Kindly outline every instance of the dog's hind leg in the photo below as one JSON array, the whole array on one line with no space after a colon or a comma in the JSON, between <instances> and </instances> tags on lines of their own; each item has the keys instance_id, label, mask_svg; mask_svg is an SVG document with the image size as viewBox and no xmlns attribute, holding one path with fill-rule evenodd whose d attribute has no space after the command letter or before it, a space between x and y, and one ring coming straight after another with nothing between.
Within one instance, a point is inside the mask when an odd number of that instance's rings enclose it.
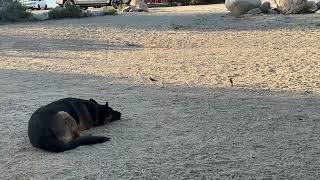
<instances>
[{"instance_id":1,"label":"dog's hind leg","mask_svg":"<svg viewBox=\"0 0 320 180\"><path fill-rule=\"evenodd\" d=\"M53 126L52 130L55 135L59 140L67 143L68 142L75 138L79 137L80 136L80 132L79 132L77 123L76 122L72 116L68 113L63 111L59 111L58 113L57 111L55 118L55 122Z\"/></svg>"},{"instance_id":2,"label":"dog's hind leg","mask_svg":"<svg viewBox=\"0 0 320 180\"><path fill-rule=\"evenodd\" d=\"M56 123L52 129L51 128L52 133L56 136L56 139L52 140L52 142L48 144L47 150L55 152L61 152L75 148L82 145L89 145L93 144L102 143L107 141L111 138L100 136L80 136L80 131L79 131L77 123L69 113L62 111L61 111L56 114Z\"/></svg>"},{"instance_id":3,"label":"dog's hind leg","mask_svg":"<svg viewBox=\"0 0 320 180\"><path fill-rule=\"evenodd\" d=\"M110 140L110 138L101 136L81 136L68 142L67 143L59 140L57 139L53 140L56 141L48 144L51 144L43 148L49 151L56 152L61 152L73 149L79 146L86 145L90 145L99 143L103 143Z\"/></svg>"}]
</instances>

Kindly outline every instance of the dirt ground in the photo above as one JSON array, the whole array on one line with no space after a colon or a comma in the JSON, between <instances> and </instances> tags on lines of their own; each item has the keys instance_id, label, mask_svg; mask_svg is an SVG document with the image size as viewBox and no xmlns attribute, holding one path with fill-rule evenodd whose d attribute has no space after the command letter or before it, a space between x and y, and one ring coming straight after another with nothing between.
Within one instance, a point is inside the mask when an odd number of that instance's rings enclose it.
<instances>
[{"instance_id":1,"label":"dirt ground","mask_svg":"<svg viewBox=\"0 0 320 180\"><path fill-rule=\"evenodd\" d=\"M228 14L223 5L197 6L165 8L153 8L150 13L126 14L110 16L0 25L0 124L0 179L228 179L320 179L320 110L320 40L320 14L296 15L285 16L279 15L247 16L236 18ZM33 148L29 143L27 135L27 124L32 113L41 106L63 97L92 98L103 104L107 100L111 106L123 113L122 120L105 126L92 129L85 133L111 137L111 142L90 146L83 146L67 152L56 154ZM230 77L234 81L231 88ZM150 77L156 80L151 82Z\"/></svg>"}]
</instances>

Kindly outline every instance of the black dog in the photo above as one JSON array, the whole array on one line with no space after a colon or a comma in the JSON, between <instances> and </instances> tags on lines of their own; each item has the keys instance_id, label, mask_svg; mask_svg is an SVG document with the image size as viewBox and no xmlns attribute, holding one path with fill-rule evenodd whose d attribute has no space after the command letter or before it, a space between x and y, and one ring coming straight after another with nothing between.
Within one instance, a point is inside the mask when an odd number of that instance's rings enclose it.
<instances>
[{"instance_id":1,"label":"black dog","mask_svg":"<svg viewBox=\"0 0 320 180\"><path fill-rule=\"evenodd\" d=\"M102 125L120 119L121 113L110 108L107 103L104 105L100 105L94 99L87 100L72 98L65 98L53 102L36 110L31 116L28 127L28 134L30 142L33 146L39 148L54 152L61 152L75 148L82 145L88 145L105 142L109 140L109 138L101 136L81 136L79 132L88 129L94 126Z\"/></svg>"}]
</instances>

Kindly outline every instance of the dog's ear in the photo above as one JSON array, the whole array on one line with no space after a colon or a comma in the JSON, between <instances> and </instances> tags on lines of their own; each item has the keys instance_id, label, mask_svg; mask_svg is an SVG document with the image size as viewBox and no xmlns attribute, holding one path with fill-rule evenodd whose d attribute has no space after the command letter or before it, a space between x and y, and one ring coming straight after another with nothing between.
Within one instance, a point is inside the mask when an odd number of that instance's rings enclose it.
<instances>
[{"instance_id":1,"label":"dog's ear","mask_svg":"<svg viewBox=\"0 0 320 180\"><path fill-rule=\"evenodd\" d=\"M88 100L94 103L99 104L93 99Z\"/></svg>"},{"instance_id":2,"label":"dog's ear","mask_svg":"<svg viewBox=\"0 0 320 180\"><path fill-rule=\"evenodd\" d=\"M107 103L106 101L105 106L108 107L108 102Z\"/></svg>"}]
</instances>

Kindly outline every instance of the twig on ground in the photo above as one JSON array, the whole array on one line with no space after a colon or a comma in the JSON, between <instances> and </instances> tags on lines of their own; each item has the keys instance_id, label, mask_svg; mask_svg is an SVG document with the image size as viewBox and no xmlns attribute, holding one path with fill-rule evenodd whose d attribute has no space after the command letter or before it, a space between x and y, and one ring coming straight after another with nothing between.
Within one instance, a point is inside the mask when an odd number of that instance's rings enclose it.
<instances>
[{"instance_id":1,"label":"twig on ground","mask_svg":"<svg viewBox=\"0 0 320 180\"><path fill-rule=\"evenodd\" d=\"M235 176L236 178L236 176L239 172L238 171L230 177L230 180L234 179Z\"/></svg>"},{"instance_id":2,"label":"twig on ground","mask_svg":"<svg viewBox=\"0 0 320 180\"><path fill-rule=\"evenodd\" d=\"M149 77L150 80L156 82L157 80L151 77Z\"/></svg>"}]
</instances>

